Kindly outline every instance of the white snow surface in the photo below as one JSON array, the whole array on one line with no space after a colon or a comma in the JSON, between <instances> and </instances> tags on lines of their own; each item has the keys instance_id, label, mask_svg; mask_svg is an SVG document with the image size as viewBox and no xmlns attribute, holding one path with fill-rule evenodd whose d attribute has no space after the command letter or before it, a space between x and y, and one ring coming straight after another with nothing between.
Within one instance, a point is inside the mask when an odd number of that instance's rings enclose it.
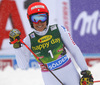
<instances>
[{"instance_id":1,"label":"white snow surface","mask_svg":"<svg viewBox=\"0 0 100 85\"><path fill-rule=\"evenodd\" d=\"M31 68L27 70L23 70L19 69L19 68L15 70L11 67L8 66L4 71L0 71L0 85L44 85L44 82L43 82L41 73L40 68L36 69L33 69ZM89 71L90 69L94 77L94 81L99 80L100 80L100 63L96 63L98 64L93 65L95 66L89 67ZM100 85L100 82L96 83L93 84L95 85Z\"/></svg>"}]
</instances>

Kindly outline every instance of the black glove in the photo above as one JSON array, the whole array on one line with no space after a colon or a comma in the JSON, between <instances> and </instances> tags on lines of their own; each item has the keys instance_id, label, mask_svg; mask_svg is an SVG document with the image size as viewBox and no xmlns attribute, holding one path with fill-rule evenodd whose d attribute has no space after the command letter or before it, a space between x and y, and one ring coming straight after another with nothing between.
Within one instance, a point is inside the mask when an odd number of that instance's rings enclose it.
<instances>
[{"instance_id":1,"label":"black glove","mask_svg":"<svg viewBox=\"0 0 100 85\"><path fill-rule=\"evenodd\" d=\"M89 70L85 70L81 72L82 78L80 80L80 85L93 85L93 78L91 72Z\"/></svg>"},{"instance_id":2,"label":"black glove","mask_svg":"<svg viewBox=\"0 0 100 85\"><path fill-rule=\"evenodd\" d=\"M13 40L18 39L18 41L15 43L13 45L14 48L20 48L21 46L21 44L19 40L20 39L21 32L17 29L12 29L9 34L10 42L15 41Z\"/></svg>"}]
</instances>

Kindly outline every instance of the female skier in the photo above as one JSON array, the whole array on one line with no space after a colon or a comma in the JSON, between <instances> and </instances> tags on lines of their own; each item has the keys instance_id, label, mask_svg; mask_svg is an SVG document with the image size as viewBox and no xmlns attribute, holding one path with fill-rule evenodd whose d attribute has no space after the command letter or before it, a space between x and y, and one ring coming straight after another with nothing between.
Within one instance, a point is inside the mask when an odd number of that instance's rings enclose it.
<instances>
[{"instance_id":1,"label":"female skier","mask_svg":"<svg viewBox=\"0 0 100 85\"><path fill-rule=\"evenodd\" d=\"M32 32L28 35L25 37L24 41L28 46L39 58L59 79L63 82L63 85L93 85L93 78L91 73L88 69L87 65L83 56L79 48L72 39L69 31L64 27L56 24L54 25L48 26L49 17L49 13L48 9L45 4L44 4L40 2L34 2L36 3L32 3L28 8L27 12L27 16L29 20L30 24L33 29L33 32ZM20 41L17 41L17 42L13 44L13 46L15 49L16 58L18 66L23 69L27 69L28 68L31 52L23 45L21 45ZM36 57L36 59L41 67L41 71L45 85L61 85L61 84L48 70L41 62L40 63ZM9 35L10 36L10 40L11 42L15 40L16 38L19 39L21 34L19 30L15 29L12 29ZM67 50L69 51L75 60L78 66L80 67L82 76L81 78L74 65L71 59L70 54L69 56Z\"/></svg>"}]
</instances>

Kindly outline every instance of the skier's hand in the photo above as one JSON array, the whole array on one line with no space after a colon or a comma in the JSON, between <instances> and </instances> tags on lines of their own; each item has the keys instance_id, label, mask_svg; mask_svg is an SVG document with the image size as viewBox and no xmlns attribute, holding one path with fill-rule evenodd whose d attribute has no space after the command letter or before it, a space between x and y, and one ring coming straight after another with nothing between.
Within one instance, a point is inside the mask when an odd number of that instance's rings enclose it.
<instances>
[{"instance_id":1,"label":"skier's hand","mask_svg":"<svg viewBox=\"0 0 100 85\"><path fill-rule=\"evenodd\" d=\"M21 47L21 44L19 40L20 39L21 32L17 29L12 29L9 34L10 42L15 41L13 40L18 39L18 41L15 43L13 45L14 48L18 48Z\"/></svg>"},{"instance_id":2,"label":"skier's hand","mask_svg":"<svg viewBox=\"0 0 100 85\"><path fill-rule=\"evenodd\" d=\"M91 72L89 70L85 70L81 72L82 78L80 80L80 85L93 85L93 78Z\"/></svg>"}]
</instances>

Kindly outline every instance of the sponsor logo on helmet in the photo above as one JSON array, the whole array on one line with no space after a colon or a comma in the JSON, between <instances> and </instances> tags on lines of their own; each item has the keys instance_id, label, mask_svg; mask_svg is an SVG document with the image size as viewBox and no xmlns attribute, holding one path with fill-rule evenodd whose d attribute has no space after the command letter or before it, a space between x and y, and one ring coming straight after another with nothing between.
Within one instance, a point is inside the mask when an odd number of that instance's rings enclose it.
<instances>
[{"instance_id":1,"label":"sponsor logo on helmet","mask_svg":"<svg viewBox=\"0 0 100 85\"><path fill-rule=\"evenodd\" d=\"M46 8L42 5L37 5L35 6L34 6L30 9L32 10L38 8Z\"/></svg>"},{"instance_id":2,"label":"sponsor logo on helmet","mask_svg":"<svg viewBox=\"0 0 100 85\"><path fill-rule=\"evenodd\" d=\"M47 35L42 37L37 41L40 43L41 43L49 41L52 37L52 35Z\"/></svg>"}]
</instances>

